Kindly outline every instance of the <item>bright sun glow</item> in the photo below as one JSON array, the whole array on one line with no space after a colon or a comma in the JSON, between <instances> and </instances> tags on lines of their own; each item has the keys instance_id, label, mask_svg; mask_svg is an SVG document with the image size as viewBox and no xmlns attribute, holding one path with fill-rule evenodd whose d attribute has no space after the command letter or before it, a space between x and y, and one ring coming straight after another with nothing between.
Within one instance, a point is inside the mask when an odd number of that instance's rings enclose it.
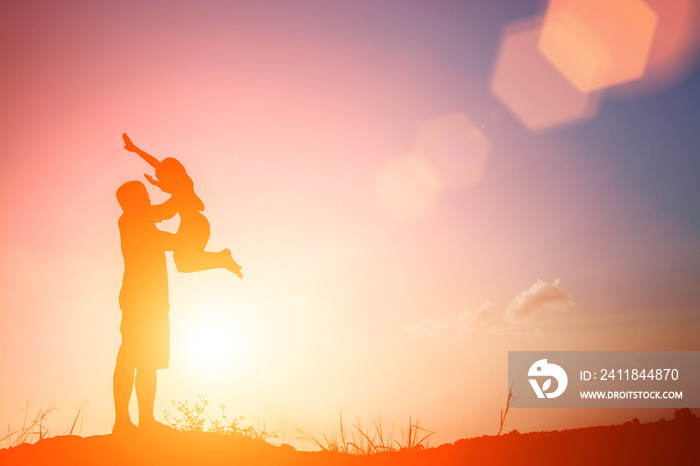
<instances>
[{"instance_id":1,"label":"bright sun glow","mask_svg":"<svg viewBox=\"0 0 700 466\"><path fill-rule=\"evenodd\" d=\"M186 345L186 349L190 362L207 366L218 366L231 359L235 354L235 338L226 327L217 323L215 318L208 321L201 323L190 329L191 332Z\"/></svg>"},{"instance_id":2,"label":"bright sun glow","mask_svg":"<svg viewBox=\"0 0 700 466\"><path fill-rule=\"evenodd\" d=\"M182 348L177 356L183 363L199 372L214 375L221 373L230 373L239 369L246 364L246 332L242 329L246 326L242 319L243 313L236 309L225 299L207 299L188 306L186 312L172 319L177 328L173 328L173 338L180 340L173 348Z\"/></svg>"}]
</instances>

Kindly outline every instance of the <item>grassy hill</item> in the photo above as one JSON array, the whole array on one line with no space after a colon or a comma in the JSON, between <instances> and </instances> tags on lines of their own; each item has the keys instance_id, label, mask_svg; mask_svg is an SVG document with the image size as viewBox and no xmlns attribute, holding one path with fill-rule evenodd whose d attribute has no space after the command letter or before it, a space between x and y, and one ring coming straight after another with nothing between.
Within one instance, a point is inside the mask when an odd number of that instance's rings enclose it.
<instances>
[{"instance_id":1,"label":"grassy hill","mask_svg":"<svg viewBox=\"0 0 700 466\"><path fill-rule=\"evenodd\" d=\"M388 452L365 456L357 456L326 451L316 452L298 451L288 445L274 446L262 441L244 437L201 432L162 431L157 434L137 431L127 436L106 435L89 437L63 436L44 439L34 444L25 444L0 451L0 464L5 466L42 464L61 465L242 465L482 465L552 465L556 464L577 465L700 465L700 419L689 416L672 420L642 424L635 420L621 425L584 428L571 430L520 434L516 432L501 436L486 436L459 440L454 443L426 449Z\"/></svg>"}]
</instances>

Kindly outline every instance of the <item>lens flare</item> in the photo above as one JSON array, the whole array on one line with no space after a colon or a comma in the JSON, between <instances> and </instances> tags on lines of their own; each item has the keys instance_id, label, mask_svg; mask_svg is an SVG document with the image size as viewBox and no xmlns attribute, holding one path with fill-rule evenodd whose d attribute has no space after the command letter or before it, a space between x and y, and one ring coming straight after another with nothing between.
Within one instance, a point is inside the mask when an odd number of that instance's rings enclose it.
<instances>
[{"instance_id":1,"label":"lens flare","mask_svg":"<svg viewBox=\"0 0 700 466\"><path fill-rule=\"evenodd\" d=\"M615 97L626 97L633 98L669 88L679 83L689 76L697 67L700 60L700 3L696 0L645 0L658 16L658 24L648 61L647 71L641 79L612 89L610 94Z\"/></svg>"},{"instance_id":2,"label":"lens flare","mask_svg":"<svg viewBox=\"0 0 700 466\"><path fill-rule=\"evenodd\" d=\"M546 13L538 45L539 52L581 92L590 92L641 78L645 71L658 19L656 14L643 0L550 0Z\"/></svg>"},{"instance_id":3,"label":"lens flare","mask_svg":"<svg viewBox=\"0 0 700 466\"><path fill-rule=\"evenodd\" d=\"M419 127L414 147L414 152L423 156L430 161L437 172L445 189L458 189L478 183L482 177L486 164L490 147L489 138L484 134L483 129L475 124L462 113L453 113L428 120Z\"/></svg>"},{"instance_id":4,"label":"lens flare","mask_svg":"<svg viewBox=\"0 0 700 466\"><path fill-rule=\"evenodd\" d=\"M601 94L597 92L583 93L578 90L538 52L537 45L540 35L542 23L541 17L512 23L504 29L502 41L498 54L491 82L491 91L525 127L533 131L540 131L593 118L598 112Z\"/></svg>"},{"instance_id":5,"label":"lens flare","mask_svg":"<svg viewBox=\"0 0 700 466\"><path fill-rule=\"evenodd\" d=\"M434 204L439 194L442 190L442 183L438 172L432 163L425 157L419 154L412 154L390 160L379 172L376 183L376 197L380 205L388 212L394 216L403 219L414 218L426 213Z\"/></svg>"}]
</instances>

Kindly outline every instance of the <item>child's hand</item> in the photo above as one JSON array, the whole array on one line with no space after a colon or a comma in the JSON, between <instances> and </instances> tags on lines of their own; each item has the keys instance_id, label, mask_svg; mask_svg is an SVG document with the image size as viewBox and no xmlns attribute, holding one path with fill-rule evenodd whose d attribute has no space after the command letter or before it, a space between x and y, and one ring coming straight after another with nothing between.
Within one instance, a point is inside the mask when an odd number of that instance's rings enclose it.
<instances>
[{"instance_id":1,"label":"child's hand","mask_svg":"<svg viewBox=\"0 0 700 466\"><path fill-rule=\"evenodd\" d=\"M122 136L123 139L125 144L124 147L127 151L136 152L137 148L132 142L126 133L123 133Z\"/></svg>"}]
</instances>

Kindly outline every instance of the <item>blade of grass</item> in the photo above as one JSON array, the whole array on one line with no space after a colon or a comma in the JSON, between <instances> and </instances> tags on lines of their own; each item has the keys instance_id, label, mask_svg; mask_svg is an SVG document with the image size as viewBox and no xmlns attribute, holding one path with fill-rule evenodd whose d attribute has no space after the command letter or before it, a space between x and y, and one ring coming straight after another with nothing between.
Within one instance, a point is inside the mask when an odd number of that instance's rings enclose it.
<instances>
[{"instance_id":1,"label":"blade of grass","mask_svg":"<svg viewBox=\"0 0 700 466\"><path fill-rule=\"evenodd\" d=\"M78 417L80 414L82 410L82 405L78 410L78 411L71 427L70 431L68 435L71 436L72 434L78 419Z\"/></svg>"}]
</instances>

